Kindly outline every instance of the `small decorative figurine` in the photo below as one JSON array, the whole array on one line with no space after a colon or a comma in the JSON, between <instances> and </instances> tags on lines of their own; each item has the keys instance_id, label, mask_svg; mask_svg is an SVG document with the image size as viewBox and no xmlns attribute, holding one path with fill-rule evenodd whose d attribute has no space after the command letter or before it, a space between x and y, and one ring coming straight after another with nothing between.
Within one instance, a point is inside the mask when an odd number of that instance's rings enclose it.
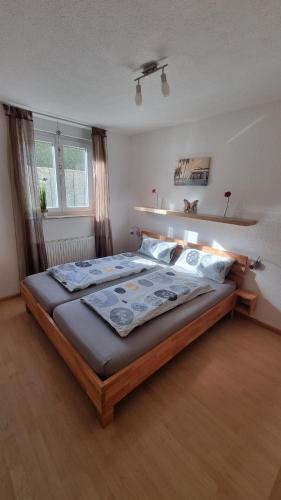
<instances>
[{"instance_id":1,"label":"small decorative figurine","mask_svg":"<svg viewBox=\"0 0 281 500\"><path fill-rule=\"evenodd\" d=\"M191 213L196 214L197 212L198 204L199 200L196 200L192 202L190 202L186 199L184 199L184 213Z\"/></svg>"}]
</instances>

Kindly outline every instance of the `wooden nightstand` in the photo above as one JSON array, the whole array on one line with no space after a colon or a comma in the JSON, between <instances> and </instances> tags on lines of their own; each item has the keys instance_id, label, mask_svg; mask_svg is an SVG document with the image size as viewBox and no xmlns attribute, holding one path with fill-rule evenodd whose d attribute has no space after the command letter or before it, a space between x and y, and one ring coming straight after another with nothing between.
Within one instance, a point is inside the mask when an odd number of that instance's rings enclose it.
<instances>
[{"instance_id":1,"label":"wooden nightstand","mask_svg":"<svg viewBox=\"0 0 281 500\"><path fill-rule=\"evenodd\" d=\"M255 310L258 296L256 293L240 288L236 290L236 301L234 310L246 315L249 315Z\"/></svg>"}]
</instances>

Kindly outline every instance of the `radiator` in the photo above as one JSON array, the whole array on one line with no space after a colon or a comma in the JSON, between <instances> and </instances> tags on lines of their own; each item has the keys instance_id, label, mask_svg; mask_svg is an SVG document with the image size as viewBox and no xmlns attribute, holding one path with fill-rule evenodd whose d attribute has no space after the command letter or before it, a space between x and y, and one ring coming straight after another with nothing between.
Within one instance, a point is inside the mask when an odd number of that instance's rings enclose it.
<instances>
[{"instance_id":1,"label":"radiator","mask_svg":"<svg viewBox=\"0 0 281 500\"><path fill-rule=\"evenodd\" d=\"M95 243L94 236L88 236L90 237L85 237L66 239L47 241L45 242L46 246L48 265L49 267L60 264L70 262L90 259L95 257Z\"/></svg>"}]
</instances>

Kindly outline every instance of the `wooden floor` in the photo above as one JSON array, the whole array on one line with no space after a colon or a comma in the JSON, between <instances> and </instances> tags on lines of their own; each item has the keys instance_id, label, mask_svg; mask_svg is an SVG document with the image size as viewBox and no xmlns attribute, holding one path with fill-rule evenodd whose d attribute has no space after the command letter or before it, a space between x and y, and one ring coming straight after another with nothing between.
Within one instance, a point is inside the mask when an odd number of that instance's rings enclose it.
<instances>
[{"instance_id":1,"label":"wooden floor","mask_svg":"<svg viewBox=\"0 0 281 500\"><path fill-rule=\"evenodd\" d=\"M0 499L57 499L61 500L170 499L203 500L207 499L268 500L281 500L281 337L241 318L225 319L201 337L117 406L114 422L104 430L98 424L93 407L35 322L26 312L20 298L0 303Z\"/></svg>"}]
</instances>

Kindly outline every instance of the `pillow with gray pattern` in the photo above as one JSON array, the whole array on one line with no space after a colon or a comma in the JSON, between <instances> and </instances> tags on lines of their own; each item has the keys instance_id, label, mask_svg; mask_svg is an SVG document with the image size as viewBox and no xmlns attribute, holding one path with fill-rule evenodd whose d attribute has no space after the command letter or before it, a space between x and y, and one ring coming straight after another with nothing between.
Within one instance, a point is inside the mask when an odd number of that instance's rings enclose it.
<instances>
[{"instance_id":1,"label":"pillow with gray pattern","mask_svg":"<svg viewBox=\"0 0 281 500\"><path fill-rule=\"evenodd\" d=\"M144 237L140 248L138 251L143 254L147 256L164 262L168 265L171 261L174 253L178 243L172 242L162 241L158 239L148 237Z\"/></svg>"},{"instance_id":2,"label":"pillow with gray pattern","mask_svg":"<svg viewBox=\"0 0 281 500\"><path fill-rule=\"evenodd\" d=\"M235 260L229 257L225 257L206 253L196 249L189 248L183 251L175 263L175 267L179 268L195 276L208 278L219 283L224 283L226 277Z\"/></svg>"}]
</instances>

